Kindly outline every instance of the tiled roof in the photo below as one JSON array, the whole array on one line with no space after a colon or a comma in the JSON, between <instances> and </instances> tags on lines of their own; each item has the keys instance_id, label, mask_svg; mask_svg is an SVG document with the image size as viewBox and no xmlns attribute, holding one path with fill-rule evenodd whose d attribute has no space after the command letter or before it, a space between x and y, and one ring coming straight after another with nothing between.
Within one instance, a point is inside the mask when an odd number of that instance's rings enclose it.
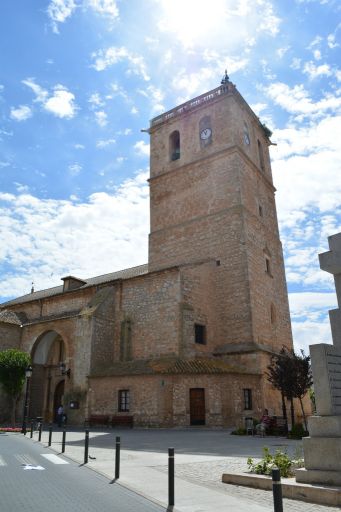
<instances>
[{"instance_id":1,"label":"tiled roof","mask_svg":"<svg viewBox=\"0 0 341 512\"><path fill-rule=\"evenodd\" d=\"M148 273L148 264L142 265L103 275L85 279L84 278L85 284L79 288L77 288L78 290L114 281L120 279L127 279ZM0 305L0 309L17 304L25 303L54 296L63 293L63 285L55 287L31 293L6 302L1 304Z\"/></svg>"},{"instance_id":2,"label":"tiled roof","mask_svg":"<svg viewBox=\"0 0 341 512\"><path fill-rule=\"evenodd\" d=\"M0 311L0 322L2 322L17 325L22 325L22 319L20 319L18 315L11 311L9 311L3 310L5 311Z\"/></svg>"}]
</instances>

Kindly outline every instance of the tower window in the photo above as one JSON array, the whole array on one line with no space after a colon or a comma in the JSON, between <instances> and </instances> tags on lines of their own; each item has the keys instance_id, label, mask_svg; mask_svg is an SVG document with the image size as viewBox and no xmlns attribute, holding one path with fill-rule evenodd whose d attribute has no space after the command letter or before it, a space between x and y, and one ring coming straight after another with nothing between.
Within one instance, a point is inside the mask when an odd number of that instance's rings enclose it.
<instances>
[{"instance_id":1,"label":"tower window","mask_svg":"<svg viewBox=\"0 0 341 512\"><path fill-rule=\"evenodd\" d=\"M119 390L118 395L118 408L119 412L129 412L130 408L130 394L129 390Z\"/></svg>"},{"instance_id":2,"label":"tower window","mask_svg":"<svg viewBox=\"0 0 341 512\"><path fill-rule=\"evenodd\" d=\"M257 141L259 157L259 161L260 165L262 171L265 171L264 158L263 149L260 141L258 139Z\"/></svg>"},{"instance_id":3,"label":"tower window","mask_svg":"<svg viewBox=\"0 0 341 512\"><path fill-rule=\"evenodd\" d=\"M275 324L276 322L276 310L274 304L271 304L270 309L270 318L271 324Z\"/></svg>"},{"instance_id":4,"label":"tower window","mask_svg":"<svg viewBox=\"0 0 341 512\"><path fill-rule=\"evenodd\" d=\"M271 268L270 259L267 257L265 257L265 262L266 266L265 270L270 276L271 274Z\"/></svg>"},{"instance_id":5,"label":"tower window","mask_svg":"<svg viewBox=\"0 0 341 512\"><path fill-rule=\"evenodd\" d=\"M252 408L252 390L250 389L243 389L244 406L244 410L251 410Z\"/></svg>"},{"instance_id":6,"label":"tower window","mask_svg":"<svg viewBox=\"0 0 341 512\"><path fill-rule=\"evenodd\" d=\"M246 145L250 145L250 137L248 127L246 122L244 122L243 129L243 134L244 142Z\"/></svg>"},{"instance_id":7,"label":"tower window","mask_svg":"<svg viewBox=\"0 0 341 512\"><path fill-rule=\"evenodd\" d=\"M195 336L195 343L198 344L206 344L206 326L201 324L194 324Z\"/></svg>"},{"instance_id":8,"label":"tower window","mask_svg":"<svg viewBox=\"0 0 341 512\"><path fill-rule=\"evenodd\" d=\"M171 133L169 140L170 160L172 161L176 160L180 158L180 135L179 131L176 130Z\"/></svg>"},{"instance_id":9,"label":"tower window","mask_svg":"<svg viewBox=\"0 0 341 512\"><path fill-rule=\"evenodd\" d=\"M260 204L258 208L259 210L259 216L262 217L263 217L263 208Z\"/></svg>"}]
</instances>

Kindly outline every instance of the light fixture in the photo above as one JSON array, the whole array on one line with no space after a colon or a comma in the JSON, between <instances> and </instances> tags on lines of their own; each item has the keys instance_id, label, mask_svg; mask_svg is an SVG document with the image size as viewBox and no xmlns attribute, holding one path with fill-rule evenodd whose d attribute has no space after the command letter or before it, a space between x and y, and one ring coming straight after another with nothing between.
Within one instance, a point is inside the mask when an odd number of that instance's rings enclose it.
<instances>
[{"instance_id":1,"label":"light fixture","mask_svg":"<svg viewBox=\"0 0 341 512\"><path fill-rule=\"evenodd\" d=\"M69 367L69 369L66 369L66 366L64 362L60 362L59 365L60 370L62 375L67 375L70 379L70 375L71 371Z\"/></svg>"}]
</instances>

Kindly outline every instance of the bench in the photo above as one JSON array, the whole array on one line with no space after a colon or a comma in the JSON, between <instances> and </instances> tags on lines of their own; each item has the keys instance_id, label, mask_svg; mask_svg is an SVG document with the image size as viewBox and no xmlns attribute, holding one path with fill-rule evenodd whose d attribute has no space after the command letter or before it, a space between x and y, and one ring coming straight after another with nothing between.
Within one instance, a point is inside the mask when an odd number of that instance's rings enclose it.
<instances>
[{"instance_id":1,"label":"bench","mask_svg":"<svg viewBox=\"0 0 341 512\"><path fill-rule=\"evenodd\" d=\"M274 416L270 418L270 422L269 426L265 432L269 435L285 435L285 437L288 433L288 428L286 419L283 417Z\"/></svg>"},{"instance_id":2,"label":"bench","mask_svg":"<svg viewBox=\"0 0 341 512\"><path fill-rule=\"evenodd\" d=\"M91 427L95 425L108 426L109 424L109 415L91 415L89 418L89 426Z\"/></svg>"},{"instance_id":3,"label":"bench","mask_svg":"<svg viewBox=\"0 0 341 512\"><path fill-rule=\"evenodd\" d=\"M123 416L113 416L111 420L111 426L114 427L126 427L133 428L134 419L133 416L125 416L121 415Z\"/></svg>"}]
</instances>

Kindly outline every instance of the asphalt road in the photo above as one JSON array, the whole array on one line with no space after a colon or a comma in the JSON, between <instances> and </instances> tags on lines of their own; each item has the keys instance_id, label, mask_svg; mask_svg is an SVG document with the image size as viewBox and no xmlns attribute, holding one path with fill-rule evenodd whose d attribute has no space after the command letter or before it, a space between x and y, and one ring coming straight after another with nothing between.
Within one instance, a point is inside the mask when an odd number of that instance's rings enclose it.
<instances>
[{"instance_id":1,"label":"asphalt road","mask_svg":"<svg viewBox=\"0 0 341 512\"><path fill-rule=\"evenodd\" d=\"M115 483L111 484L108 479L85 467L77 464L59 455L20 434L10 434L0 433L0 512L124 512L164 512L165 509L130 491Z\"/></svg>"}]
</instances>

